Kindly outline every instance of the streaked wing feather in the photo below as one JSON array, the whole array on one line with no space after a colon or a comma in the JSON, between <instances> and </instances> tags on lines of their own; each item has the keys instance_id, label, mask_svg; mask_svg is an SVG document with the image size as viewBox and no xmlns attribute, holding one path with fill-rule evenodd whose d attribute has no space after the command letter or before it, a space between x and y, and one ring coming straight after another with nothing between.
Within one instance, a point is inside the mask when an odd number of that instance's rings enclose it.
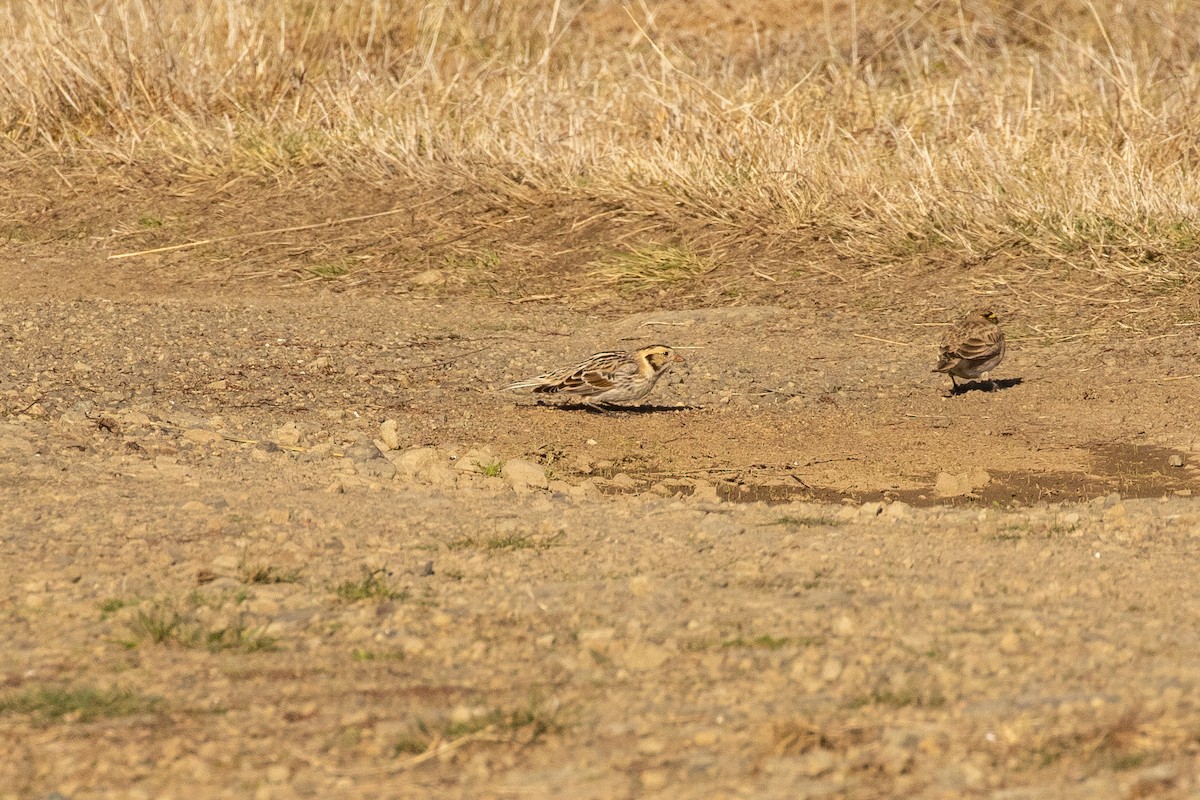
<instances>
[{"instance_id":1,"label":"streaked wing feather","mask_svg":"<svg viewBox=\"0 0 1200 800\"><path fill-rule=\"evenodd\" d=\"M994 354L999 349L1000 339L998 328L983 332L976 332L983 335L973 335L958 343L954 351L957 356L967 360L974 360L985 359Z\"/></svg>"},{"instance_id":2,"label":"streaked wing feather","mask_svg":"<svg viewBox=\"0 0 1200 800\"><path fill-rule=\"evenodd\" d=\"M999 348L1003 337L1003 331L997 326L991 325L967 324L958 326L946 334L942 341L941 348L944 359L948 356L969 360L987 358Z\"/></svg>"},{"instance_id":3,"label":"streaked wing feather","mask_svg":"<svg viewBox=\"0 0 1200 800\"><path fill-rule=\"evenodd\" d=\"M512 386L512 388L532 387L535 392L544 393L562 392L587 396L608 390L612 387L611 375L618 374L627 367L636 371L636 366L631 363L627 354L619 352L603 352L594 354L579 364L547 373Z\"/></svg>"}]
</instances>

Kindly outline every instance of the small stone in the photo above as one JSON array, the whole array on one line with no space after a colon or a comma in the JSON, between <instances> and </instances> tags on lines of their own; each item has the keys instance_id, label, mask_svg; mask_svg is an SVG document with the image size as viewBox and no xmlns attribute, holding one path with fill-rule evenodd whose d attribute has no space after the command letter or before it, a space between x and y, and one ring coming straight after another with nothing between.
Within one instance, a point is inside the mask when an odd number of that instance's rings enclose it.
<instances>
[{"instance_id":1,"label":"small stone","mask_svg":"<svg viewBox=\"0 0 1200 800\"><path fill-rule=\"evenodd\" d=\"M1133 778L1134 797L1149 797L1169 790L1179 779L1179 769L1175 764L1163 763L1140 770Z\"/></svg>"},{"instance_id":2,"label":"small stone","mask_svg":"<svg viewBox=\"0 0 1200 800\"><path fill-rule=\"evenodd\" d=\"M1001 652L1008 654L1014 654L1019 653L1022 649L1022 642L1019 636L1014 631L1008 631L1001 639L999 645Z\"/></svg>"},{"instance_id":3,"label":"small stone","mask_svg":"<svg viewBox=\"0 0 1200 800\"><path fill-rule=\"evenodd\" d=\"M1175 467L1182 467L1184 463L1182 456L1178 454L1174 454L1169 457L1168 462L1170 466Z\"/></svg>"},{"instance_id":4,"label":"small stone","mask_svg":"<svg viewBox=\"0 0 1200 800\"><path fill-rule=\"evenodd\" d=\"M426 577L434 575L434 562L430 560L422 564L418 571L418 575L421 577Z\"/></svg>"},{"instance_id":5,"label":"small stone","mask_svg":"<svg viewBox=\"0 0 1200 800\"><path fill-rule=\"evenodd\" d=\"M278 784L286 782L290 776L290 771L287 766L280 764L274 764L267 768L266 773L266 778L269 783Z\"/></svg>"},{"instance_id":6,"label":"small stone","mask_svg":"<svg viewBox=\"0 0 1200 800\"><path fill-rule=\"evenodd\" d=\"M836 765L835 755L829 750L822 748L817 748L799 758L797 764L799 771L807 777L814 778L831 772Z\"/></svg>"},{"instance_id":7,"label":"small stone","mask_svg":"<svg viewBox=\"0 0 1200 800\"><path fill-rule=\"evenodd\" d=\"M613 489L620 492L628 492L636 489L642 485L639 481L626 473L622 472L615 475L607 481L607 485Z\"/></svg>"},{"instance_id":8,"label":"small stone","mask_svg":"<svg viewBox=\"0 0 1200 800\"><path fill-rule=\"evenodd\" d=\"M355 463L361 463L373 460L384 458L383 453L375 446L373 442L362 440L345 449L344 456Z\"/></svg>"},{"instance_id":9,"label":"small stone","mask_svg":"<svg viewBox=\"0 0 1200 800\"><path fill-rule=\"evenodd\" d=\"M302 434L295 422L289 422L271 431L270 436L271 440L281 447L295 447L299 445L302 437Z\"/></svg>"},{"instance_id":10,"label":"small stone","mask_svg":"<svg viewBox=\"0 0 1200 800\"><path fill-rule=\"evenodd\" d=\"M200 428L193 428L187 430L183 433L182 438L188 441L201 444L208 444L222 441L224 437L220 434L212 431Z\"/></svg>"},{"instance_id":11,"label":"small stone","mask_svg":"<svg viewBox=\"0 0 1200 800\"><path fill-rule=\"evenodd\" d=\"M869 502L862 504L859 510L859 516L870 519L875 517L881 514L883 510L883 503L879 502Z\"/></svg>"},{"instance_id":12,"label":"small stone","mask_svg":"<svg viewBox=\"0 0 1200 800\"><path fill-rule=\"evenodd\" d=\"M400 442L398 428L398 421L395 419L389 419L380 424L380 439L384 444L388 450L398 450L400 447Z\"/></svg>"},{"instance_id":13,"label":"small stone","mask_svg":"<svg viewBox=\"0 0 1200 800\"><path fill-rule=\"evenodd\" d=\"M964 762L959 764L950 765L939 770L936 777L937 782L943 787L955 793L962 793L979 788L984 784L985 776L982 770L972 762Z\"/></svg>"},{"instance_id":14,"label":"small stone","mask_svg":"<svg viewBox=\"0 0 1200 800\"><path fill-rule=\"evenodd\" d=\"M653 737L646 737L638 742L637 750L640 754L648 756L658 755L665 750L665 743L660 739Z\"/></svg>"},{"instance_id":15,"label":"small stone","mask_svg":"<svg viewBox=\"0 0 1200 800\"><path fill-rule=\"evenodd\" d=\"M409 281L413 286L424 287L439 285L445 283L445 275L442 271L435 269L430 269L421 272L413 276Z\"/></svg>"},{"instance_id":16,"label":"small stone","mask_svg":"<svg viewBox=\"0 0 1200 800\"><path fill-rule=\"evenodd\" d=\"M237 573L243 560L240 555L229 553L216 556L212 561L212 569L218 574L227 575Z\"/></svg>"},{"instance_id":17,"label":"small stone","mask_svg":"<svg viewBox=\"0 0 1200 800\"><path fill-rule=\"evenodd\" d=\"M652 583L649 577L644 575L639 575L629 579L629 588L630 594L636 597L642 597L649 593Z\"/></svg>"},{"instance_id":18,"label":"small stone","mask_svg":"<svg viewBox=\"0 0 1200 800\"><path fill-rule=\"evenodd\" d=\"M515 487L527 487L548 488L549 482L541 465L522 459L511 459L504 463L501 474L504 480Z\"/></svg>"},{"instance_id":19,"label":"small stone","mask_svg":"<svg viewBox=\"0 0 1200 800\"><path fill-rule=\"evenodd\" d=\"M623 661L625 668L634 671L646 671L656 669L664 664L670 656L670 651L663 647L652 643L644 642L637 642L630 645L626 650Z\"/></svg>"},{"instance_id":20,"label":"small stone","mask_svg":"<svg viewBox=\"0 0 1200 800\"><path fill-rule=\"evenodd\" d=\"M850 636L855 632L856 626L853 620L846 615L842 615L835 620L832 627L834 634L840 637Z\"/></svg>"},{"instance_id":21,"label":"small stone","mask_svg":"<svg viewBox=\"0 0 1200 800\"><path fill-rule=\"evenodd\" d=\"M390 452L388 456L400 474L414 477L425 472L434 466L441 466L443 460L442 455L437 449L430 447L422 447L406 450L393 456Z\"/></svg>"},{"instance_id":22,"label":"small stone","mask_svg":"<svg viewBox=\"0 0 1200 800\"><path fill-rule=\"evenodd\" d=\"M495 452L489 447L473 448L458 458L454 465L455 470L482 474L496 465L499 460Z\"/></svg>"},{"instance_id":23,"label":"small stone","mask_svg":"<svg viewBox=\"0 0 1200 800\"><path fill-rule=\"evenodd\" d=\"M455 724L462 725L471 722L475 717L473 708L462 704L453 707L449 715L449 721Z\"/></svg>"},{"instance_id":24,"label":"small stone","mask_svg":"<svg viewBox=\"0 0 1200 800\"><path fill-rule=\"evenodd\" d=\"M952 475L943 472L939 474L935 486L935 493L943 497L950 497L966 495L984 487L991 482L991 475L980 467L969 472L956 475Z\"/></svg>"},{"instance_id":25,"label":"small stone","mask_svg":"<svg viewBox=\"0 0 1200 800\"><path fill-rule=\"evenodd\" d=\"M438 463L431 466L427 469L419 477L426 482L433 486L446 488L456 486L457 479L457 475L454 470L442 463Z\"/></svg>"},{"instance_id":26,"label":"small stone","mask_svg":"<svg viewBox=\"0 0 1200 800\"><path fill-rule=\"evenodd\" d=\"M712 504L723 502L714 483L700 479L692 479L693 491L687 498L690 502Z\"/></svg>"},{"instance_id":27,"label":"small stone","mask_svg":"<svg viewBox=\"0 0 1200 800\"><path fill-rule=\"evenodd\" d=\"M640 775L640 780L643 788L648 791L656 791L662 789L668 784L669 778L668 772L664 769L655 768L651 769L643 770Z\"/></svg>"},{"instance_id":28,"label":"small stone","mask_svg":"<svg viewBox=\"0 0 1200 800\"><path fill-rule=\"evenodd\" d=\"M831 657L825 660L822 665L820 678L826 682L831 682L837 679L841 674L843 670L843 664L840 660Z\"/></svg>"},{"instance_id":29,"label":"small stone","mask_svg":"<svg viewBox=\"0 0 1200 800\"><path fill-rule=\"evenodd\" d=\"M861 687L867 682L867 673L862 667L855 665L850 665L844 669L840 677L842 685L853 687Z\"/></svg>"},{"instance_id":30,"label":"small stone","mask_svg":"<svg viewBox=\"0 0 1200 800\"><path fill-rule=\"evenodd\" d=\"M585 649L597 652L601 652L607 649L614 639L615 631L613 628L598 628L594 629L586 629L579 632L578 637L578 641Z\"/></svg>"}]
</instances>

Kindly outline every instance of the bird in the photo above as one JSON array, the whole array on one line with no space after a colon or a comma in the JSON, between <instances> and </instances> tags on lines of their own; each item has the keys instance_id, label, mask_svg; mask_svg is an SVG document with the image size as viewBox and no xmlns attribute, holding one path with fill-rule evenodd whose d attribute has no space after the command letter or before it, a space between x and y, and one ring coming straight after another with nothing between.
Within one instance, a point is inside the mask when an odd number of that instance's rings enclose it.
<instances>
[{"instance_id":1,"label":"bird","mask_svg":"<svg viewBox=\"0 0 1200 800\"><path fill-rule=\"evenodd\" d=\"M1004 334L998 323L998 317L990 307L981 307L973 310L943 335L940 345L939 361L932 371L950 374L952 382L952 392L959 387L955 378L972 379L984 376L1000 364L1004 356L1006 347ZM996 382L991 381L992 389Z\"/></svg>"},{"instance_id":2,"label":"bird","mask_svg":"<svg viewBox=\"0 0 1200 800\"><path fill-rule=\"evenodd\" d=\"M610 351L595 353L576 365L549 372L504 386L504 390L531 388L536 393L561 393L580 397L589 404L634 403L650 393L659 379L676 363L681 363L685 360L670 347L663 345L652 345L631 351Z\"/></svg>"}]
</instances>

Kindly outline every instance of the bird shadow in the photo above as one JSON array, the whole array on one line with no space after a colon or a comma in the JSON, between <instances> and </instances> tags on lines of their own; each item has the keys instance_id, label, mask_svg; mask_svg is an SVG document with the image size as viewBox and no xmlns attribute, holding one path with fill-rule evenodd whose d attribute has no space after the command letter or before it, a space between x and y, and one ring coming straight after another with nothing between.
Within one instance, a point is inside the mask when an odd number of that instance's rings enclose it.
<instances>
[{"instance_id":1,"label":"bird shadow","mask_svg":"<svg viewBox=\"0 0 1200 800\"><path fill-rule=\"evenodd\" d=\"M565 412L600 414L647 414L668 413L701 409L703 406L683 405L655 405L651 404L631 406L577 403L560 404L539 402L534 406Z\"/></svg>"},{"instance_id":2,"label":"bird shadow","mask_svg":"<svg viewBox=\"0 0 1200 800\"><path fill-rule=\"evenodd\" d=\"M954 386L950 391L948 396L957 396L974 391L993 392L1008 389L1023 383L1023 378L1019 377L990 381L971 381Z\"/></svg>"}]
</instances>

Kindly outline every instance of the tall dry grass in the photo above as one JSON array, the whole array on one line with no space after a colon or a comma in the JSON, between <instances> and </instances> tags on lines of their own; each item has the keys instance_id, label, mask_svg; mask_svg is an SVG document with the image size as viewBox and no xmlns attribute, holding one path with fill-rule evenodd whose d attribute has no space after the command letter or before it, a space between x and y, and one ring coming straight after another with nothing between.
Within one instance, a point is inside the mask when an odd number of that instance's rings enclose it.
<instances>
[{"instance_id":1,"label":"tall dry grass","mask_svg":"<svg viewBox=\"0 0 1200 800\"><path fill-rule=\"evenodd\" d=\"M1200 215L1200 9L1185 0L1016 2L985 0L862 3L747 0L728 12L716 1L506 0L262 0L91 0L6 0L0 10L0 150L9 161L45 159L102 170L148 165L198 179L225 179L232 173L319 170L363 181L467 182L494 191L536 191L594 198L626 208L751 231L813 235L855 259L896 260L937 252L974 260L1001 249L1023 251L1127 285L1165 288L1194 279Z\"/></svg>"}]
</instances>

